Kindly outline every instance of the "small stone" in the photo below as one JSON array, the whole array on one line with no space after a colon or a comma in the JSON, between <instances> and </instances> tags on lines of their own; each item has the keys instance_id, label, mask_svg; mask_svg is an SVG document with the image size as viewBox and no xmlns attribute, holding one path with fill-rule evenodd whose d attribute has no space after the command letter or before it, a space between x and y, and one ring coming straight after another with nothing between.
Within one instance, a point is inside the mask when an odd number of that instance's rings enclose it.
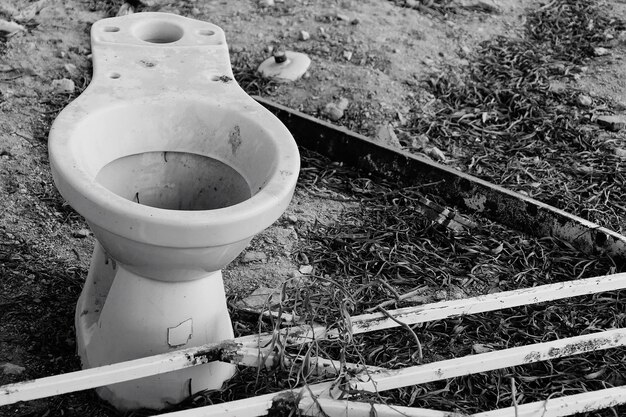
<instances>
[{"instance_id":1,"label":"small stone","mask_svg":"<svg viewBox=\"0 0 626 417\"><path fill-rule=\"evenodd\" d=\"M626 117L622 115L605 115L601 116L598 116L596 120L597 124L602 127L608 130L616 132L626 127Z\"/></svg>"},{"instance_id":2,"label":"small stone","mask_svg":"<svg viewBox=\"0 0 626 417\"><path fill-rule=\"evenodd\" d=\"M626 159L626 149L622 148L616 148L614 151L615 155L619 157L619 158Z\"/></svg>"},{"instance_id":3,"label":"small stone","mask_svg":"<svg viewBox=\"0 0 626 417\"><path fill-rule=\"evenodd\" d=\"M259 261L263 261L267 259L267 257L265 253L257 251L249 251L244 254L244 256L242 260L243 263L247 263Z\"/></svg>"},{"instance_id":4,"label":"small stone","mask_svg":"<svg viewBox=\"0 0 626 417\"><path fill-rule=\"evenodd\" d=\"M300 32L300 37L299 35L300 40L305 41L311 38L309 32L303 30L301 31Z\"/></svg>"},{"instance_id":5,"label":"small stone","mask_svg":"<svg viewBox=\"0 0 626 417\"><path fill-rule=\"evenodd\" d=\"M299 268L299 272L302 274L310 274L313 272L313 268L314 269L312 265L304 265Z\"/></svg>"},{"instance_id":6,"label":"small stone","mask_svg":"<svg viewBox=\"0 0 626 417\"><path fill-rule=\"evenodd\" d=\"M579 96L578 94L577 100L579 104L587 107L592 105L593 104L593 100L588 96L584 94L580 94Z\"/></svg>"},{"instance_id":7,"label":"small stone","mask_svg":"<svg viewBox=\"0 0 626 417\"><path fill-rule=\"evenodd\" d=\"M339 14L339 12L336 16L337 20L342 21L349 21L350 19L349 17L343 14Z\"/></svg>"},{"instance_id":8,"label":"small stone","mask_svg":"<svg viewBox=\"0 0 626 417\"><path fill-rule=\"evenodd\" d=\"M350 23L353 25L357 25L361 22L359 18L358 17L353 19L352 19Z\"/></svg>"},{"instance_id":9,"label":"small stone","mask_svg":"<svg viewBox=\"0 0 626 417\"><path fill-rule=\"evenodd\" d=\"M85 238L90 236L91 235L91 231L89 229L83 228L84 229L80 229L73 232L72 235L77 238Z\"/></svg>"},{"instance_id":10,"label":"small stone","mask_svg":"<svg viewBox=\"0 0 626 417\"><path fill-rule=\"evenodd\" d=\"M429 138L426 135L422 134L420 135L412 138L411 141L411 147L414 148L418 149L422 149L426 148L429 142Z\"/></svg>"},{"instance_id":11,"label":"small stone","mask_svg":"<svg viewBox=\"0 0 626 417\"><path fill-rule=\"evenodd\" d=\"M378 126L376 137L378 140L388 145L393 147L400 148L401 146L400 142L397 136L394 131L393 127L388 123Z\"/></svg>"},{"instance_id":12,"label":"small stone","mask_svg":"<svg viewBox=\"0 0 626 417\"><path fill-rule=\"evenodd\" d=\"M478 354L490 352L494 350L491 346L484 344L477 343L472 346L474 353Z\"/></svg>"},{"instance_id":13,"label":"small stone","mask_svg":"<svg viewBox=\"0 0 626 417\"><path fill-rule=\"evenodd\" d=\"M247 310L258 311L260 312L272 304L280 301L281 293L280 289L276 289L264 287L259 287L254 292L244 299L237 303L238 307L243 308Z\"/></svg>"},{"instance_id":14,"label":"small stone","mask_svg":"<svg viewBox=\"0 0 626 417\"><path fill-rule=\"evenodd\" d=\"M435 292L434 297L435 299L439 301L444 300L446 299L448 295L446 290L439 290Z\"/></svg>"},{"instance_id":15,"label":"small stone","mask_svg":"<svg viewBox=\"0 0 626 417\"><path fill-rule=\"evenodd\" d=\"M611 51L606 48L602 47L594 47L593 51L594 55L598 57L603 56L609 55Z\"/></svg>"},{"instance_id":16,"label":"small stone","mask_svg":"<svg viewBox=\"0 0 626 417\"><path fill-rule=\"evenodd\" d=\"M18 32L27 30L26 28L18 23L6 21L7 20L0 19L0 38L8 38L12 36Z\"/></svg>"},{"instance_id":17,"label":"small stone","mask_svg":"<svg viewBox=\"0 0 626 417\"><path fill-rule=\"evenodd\" d=\"M75 89L75 85L73 81L71 79L64 78L62 79L53 80L52 82L52 86L54 91L60 93L73 93Z\"/></svg>"},{"instance_id":18,"label":"small stone","mask_svg":"<svg viewBox=\"0 0 626 417\"><path fill-rule=\"evenodd\" d=\"M339 108L336 103L327 103L323 110L323 114L329 118L330 120L337 121L343 117L344 113L344 111Z\"/></svg>"},{"instance_id":19,"label":"small stone","mask_svg":"<svg viewBox=\"0 0 626 417\"><path fill-rule=\"evenodd\" d=\"M116 15L117 17L129 15L135 13L135 10L133 6L129 3L125 2L125 3L121 5Z\"/></svg>"},{"instance_id":20,"label":"small stone","mask_svg":"<svg viewBox=\"0 0 626 417\"><path fill-rule=\"evenodd\" d=\"M25 370L25 368L21 366L9 363L5 363L1 365L0 364L0 369L2 369L3 374L6 375L21 375Z\"/></svg>"},{"instance_id":21,"label":"small stone","mask_svg":"<svg viewBox=\"0 0 626 417\"><path fill-rule=\"evenodd\" d=\"M342 118L349 104L349 100L342 98L336 103L329 103L324 107L323 114L327 116L330 120L336 121Z\"/></svg>"},{"instance_id":22,"label":"small stone","mask_svg":"<svg viewBox=\"0 0 626 417\"><path fill-rule=\"evenodd\" d=\"M68 63L64 65L65 70L67 71L70 76L75 77L79 75L80 73L76 66L75 65L71 63Z\"/></svg>"},{"instance_id":23,"label":"small stone","mask_svg":"<svg viewBox=\"0 0 626 417\"><path fill-rule=\"evenodd\" d=\"M297 224L298 218L294 215L288 215L287 218L288 221L295 224L296 222Z\"/></svg>"},{"instance_id":24,"label":"small stone","mask_svg":"<svg viewBox=\"0 0 626 417\"><path fill-rule=\"evenodd\" d=\"M438 148L433 146L434 147L429 147L426 151L427 155L431 157L433 160L438 161L445 162L446 158L445 154Z\"/></svg>"},{"instance_id":25,"label":"small stone","mask_svg":"<svg viewBox=\"0 0 626 417\"><path fill-rule=\"evenodd\" d=\"M405 2L405 6L411 8L416 8L420 6L421 5L419 1L417 0L406 0Z\"/></svg>"},{"instance_id":26,"label":"small stone","mask_svg":"<svg viewBox=\"0 0 626 417\"><path fill-rule=\"evenodd\" d=\"M348 108L349 104L349 100L345 98L341 97L337 103L338 108L344 111Z\"/></svg>"},{"instance_id":27,"label":"small stone","mask_svg":"<svg viewBox=\"0 0 626 417\"><path fill-rule=\"evenodd\" d=\"M275 5L275 1L273 0L259 0L259 5L262 6L267 7L271 7Z\"/></svg>"},{"instance_id":28,"label":"small stone","mask_svg":"<svg viewBox=\"0 0 626 417\"><path fill-rule=\"evenodd\" d=\"M552 80L550 82L548 90L551 92L556 93L561 93L565 91L567 87L567 86L564 82Z\"/></svg>"},{"instance_id":29,"label":"small stone","mask_svg":"<svg viewBox=\"0 0 626 417\"><path fill-rule=\"evenodd\" d=\"M348 61L350 61L353 55L353 52L346 50L347 51L343 51L343 57Z\"/></svg>"}]
</instances>

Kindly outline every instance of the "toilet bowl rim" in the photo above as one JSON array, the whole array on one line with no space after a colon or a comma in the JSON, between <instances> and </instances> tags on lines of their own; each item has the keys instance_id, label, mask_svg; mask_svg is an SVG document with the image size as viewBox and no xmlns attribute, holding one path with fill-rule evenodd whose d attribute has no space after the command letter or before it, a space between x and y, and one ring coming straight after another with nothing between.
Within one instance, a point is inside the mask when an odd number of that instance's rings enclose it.
<instances>
[{"instance_id":1,"label":"toilet bowl rim","mask_svg":"<svg viewBox=\"0 0 626 417\"><path fill-rule=\"evenodd\" d=\"M89 95L87 91L64 109L54 122L49 135L49 158L55 182L61 194L73 208L90 222L115 234L134 240L162 246L197 247L229 244L248 238L266 228L282 215L290 201L296 184L300 165L299 153L294 139L285 126L270 112L247 95L263 119L263 127L275 129L280 133L271 136L279 153L276 157L276 165L263 188L241 203L223 208L210 210L170 210L137 204L118 195L97 182L95 177L81 168L74 155L68 148L79 123L97 110L106 109L106 105L93 106L86 112L82 104L89 101Z\"/></svg>"}]
</instances>

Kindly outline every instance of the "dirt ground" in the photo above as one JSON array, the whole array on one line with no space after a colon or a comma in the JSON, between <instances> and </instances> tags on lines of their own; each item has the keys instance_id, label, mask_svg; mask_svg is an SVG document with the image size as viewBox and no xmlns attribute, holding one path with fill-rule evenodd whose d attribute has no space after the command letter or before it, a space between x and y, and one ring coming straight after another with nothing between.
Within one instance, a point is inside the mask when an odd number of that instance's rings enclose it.
<instances>
[{"instance_id":1,"label":"dirt ground","mask_svg":"<svg viewBox=\"0 0 626 417\"><path fill-rule=\"evenodd\" d=\"M0 35L0 249L0 364L16 365L0 374L0 385L79 369L78 359L65 353L74 346L73 309L87 270L94 241L82 218L63 202L52 181L47 154L47 133L57 113L89 84L91 69L89 29L94 21L117 14L122 1L68 0L10 0L0 3L0 19L18 23L24 28L4 38ZM462 66L481 41L499 36L517 37L523 27L526 9L539 2L508 0L495 2L459 1L444 15L433 7L406 7L427 2L364 0L203 1L149 0L137 10L175 13L217 24L225 30L235 73L248 75L277 45L308 54L313 62L304 78L294 83L265 85L259 80L258 92L284 105L349 128L393 146L409 148L416 139L407 125L415 108L429 109L434 97L420 85L427 75ZM347 203L321 198L313 191L299 187L287 212L273 227L254 239L252 245L223 273L230 298L241 299L260 287L278 287L284 280L299 276L301 268L308 266L305 259L294 256L301 234L317 221L332 222ZM626 42L619 37L607 54L591 61L570 87L590 95L607 97L626 110ZM93 394L67 395L63 411L47 409L45 401L0 408L0 415L79 415L86 410L80 405ZM450 149L426 148L419 150L436 160L466 171ZM343 117L337 118L325 113L326 104L339 102L343 97L349 101ZM626 18L626 3L617 0L605 2L619 18ZM64 281L50 271L66 271ZM64 287L64 296L50 297ZM107 415L104 409L96 415Z\"/></svg>"}]
</instances>

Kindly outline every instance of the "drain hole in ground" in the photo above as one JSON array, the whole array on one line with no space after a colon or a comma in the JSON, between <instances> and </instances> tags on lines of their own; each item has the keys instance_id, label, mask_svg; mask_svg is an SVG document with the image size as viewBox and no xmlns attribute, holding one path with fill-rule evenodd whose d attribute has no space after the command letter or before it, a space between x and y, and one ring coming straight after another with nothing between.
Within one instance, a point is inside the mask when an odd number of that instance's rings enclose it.
<instances>
[{"instance_id":1,"label":"drain hole in ground","mask_svg":"<svg viewBox=\"0 0 626 417\"><path fill-rule=\"evenodd\" d=\"M251 197L251 192L248 183L235 169L216 159L196 154L177 152L149 152L122 157L111 162L101 169L96 177L96 181L123 198L148 206L172 210L209 210L227 207L240 203Z\"/></svg>"}]
</instances>

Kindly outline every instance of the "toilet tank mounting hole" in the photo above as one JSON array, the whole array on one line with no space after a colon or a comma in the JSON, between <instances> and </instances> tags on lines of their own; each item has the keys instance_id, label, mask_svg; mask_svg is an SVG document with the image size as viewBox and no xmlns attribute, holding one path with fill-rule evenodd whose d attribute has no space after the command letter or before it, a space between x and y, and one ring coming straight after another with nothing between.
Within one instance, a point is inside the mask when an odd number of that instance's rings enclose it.
<instances>
[{"instance_id":1,"label":"toilet tank mounting hole","mask_svg":"<svg viewBox=\"0 0 626 417\"><path fill-rule=\"evenodd\" d=\"M137 26L133 32L136 37L146 42L153 43L163 44L176 42L183 37L184 31L182 27L173 23L165 21L152 21Z\"/></svg>"}]
</instances>

